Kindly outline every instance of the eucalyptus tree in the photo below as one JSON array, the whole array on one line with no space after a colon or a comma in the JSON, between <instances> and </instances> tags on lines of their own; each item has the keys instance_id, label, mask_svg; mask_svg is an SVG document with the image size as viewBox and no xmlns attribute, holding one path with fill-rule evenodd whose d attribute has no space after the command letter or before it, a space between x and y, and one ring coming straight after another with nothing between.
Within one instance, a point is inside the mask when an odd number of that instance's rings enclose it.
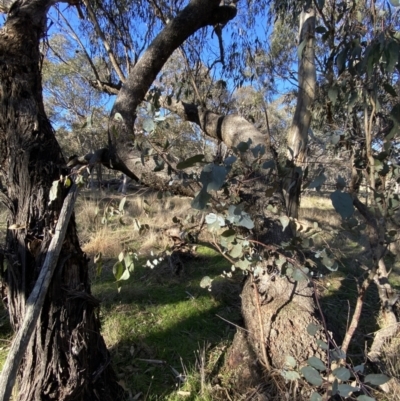
<instances>
[{"instance_id":1,"label":"eucalyptus tree","mask_svg":"<svg viewBox=\"0 0 400 401\"><path fill-rule=\"evenodd\" d=\"M125 78L123 68L116 69L114 77L118 76L123 82L122 86L114 81L93 83L98 88L109 91L115 91L117 98L111 113L108 148L100 149L88 160L89 164L100 162L123 172L149 186L162 191L170 191L194 197L193 207L204 209L211 198L208 189L217 190L221 188L235 156L231 156L225 161L206 165L200 176L200 181L184 182L172 179L167 175L167 171L177 171L190 164L172 161L159 144L151 144L153 149L158 147L155 153L141 144L139 155L133 141L135 130L135 122L140 121L132 111L136 111L140 103L146 98L156 109L162 107L199 126L206 135L224 143L231 151L239 153L244 165L238 186L228 190L228 197L234 202L231 206L234 222L244 221L247 229L255 228L248 218L248 211L257 222L255 232L261 243L276 251L275 245L288 237L288 233L281 235L282 229L277 217L266 209L265 190L269 186L268 192L277 188L271 181L270 168L275 165L274 153L271 148L267 129L264 134L250 122L238 115L232 114L225 115L217 113L212 102L207 101L202 83L197 81L197 77L202 75L207 63L198 58L202 55L195 49L182 48L184 61L190 66L185 79L192 84L193 103L189 103L190 93L185 93L182 101L182 92L164 94L159 88L150 88L166 61L183 42L183 24L187 35L194 33L194 28L203 26L202 18L208 18L214 29L223 29L223 25L236 15L236 7L232 4L224 4L212 10L199 9L197 1L193 1L172 19L168 21L159 3L157 15L165 24L164 28L138 60ZM299 350L296 356L299 360L308 358L313 352L322 353L307 333L307 325L316 320L314 313L313 292L304 279L300 285L283 275L269 281L269 274L264 274L262 280L259 276L256 287L249 279L242 294L244 317L250 332L257 331L260 336L244 338L239 335L232 352L242 352L243 347L248 348L269 370L273 367L282 368L285 362L284 348L289 354L295 347ZM246 79L251 82L251 75L242 74L242 67L246 68L247 56L251 57L250 34L246 39L244 57L232 43L233 54L227 52L226 60L238 59L237 71L230 62L228 71L234 81L240 72L242 85ZM96 16L89 11L88 15L105 53L109 54L111 67L118 61L118 49L113 50L114 37L109 42ZM228 249L235 241L234 265L249 272L256 260L250 262L242 239L232 236ZM286 328L288 308L284 313L279 313L282 307L289 304L298 306L302 313L298 313L290 319L299 334L295 339ZM261 293L272 291L277 301L261 307L258 311L253 310ZM151 135L155 130L158 117L153 121L145 120L139 127ZM273 345L269 338L274 331L282 332L280 341ZM250 11L258 7L249 2L249 20L245 23L252 25L255 16ZM273 254L280 261L275 263L277 268L287 261L279 251ZM267 273L269 261L263 258L259 268ZM221 13L220 27L215 24L216 11ZM218 62L223 62L223 50L219 44ZM217 90L224 89L226 84L218 80ZM200 43L205 42L205 33L198 33ZM192 9L196 9L196 19L192 20ZM296 268L299 280L302 273ZM196 157L194 161L202 161L202 157ZM247 202L249 210L244 210L246 206L243 200ZM212 61L208 68L216 66ZM250 365L254 363L247 359Z\"/></svg>"},{"instance_id":2,"label":"eucalyptus tree","mask_svg":"<svg viewBox=\"0 0 400 401\"><path fill-rule=\"evenodd\" d=\"M120 171L158 190L167 190L195 197L193 205L201 209L211 204L215 213L209 217L210 224L237 226L252 231L259 238L248 241L241 232L223 231L220 244L213 244L230 258L234 266L250 272L242 296L245 323L252 336L237 335L229 360L233 369L238 361L246 362L242 368L243 377L252 380L256 358L267 369L286 367L288 354L294 356L296 364L315 354L324 359L324 351L306 329L311 322L319 323L314 313L313 288L309 286L305 274L309 270L290 254L297 242L281 229L288 226L289 220L285 215L279 220L266 205L265 194L275 192L279 187L271 179L276 160L269 138L243 117L233 114L223 115L208 107L216 107L204 97L200 81L205 71L222 66L233 81L239 84L250 82L252 77L246 73L246 61L257 41L249 29L265 11L265 1L247 2L245 12L237 15L236 2L222 2L215 0L113 2L84 0L78 7L85 17L75 29L67 18L58 20L72 31L80 28L87 38L83 43L74 32L76 45L85 57L91 72L85 80L96 89L117 96L108 121L108 143L85 159L89 165L100 163ZM7 269L4 273L8 305L14 329L20 328L29 294L41 267L67 187L65 163L44 109L42 96L40 40L46 33L46 17L51 6L57 2L50 0L22 0L12 5L0 37L0 50L4 66L0 74L4 107L0 115L2 147L2 170L8 191L1 196L10 211L6 250ZM80 250L74 222L72 218L49 293L19 373L21 400L44 398L61 400L78 399L113 399L119 390L113 376L107 351L100 335L96 301L90 294L86 258ZM168 171L179 171L183 165L167 155L168 145L152 143L155 153L134 142L139 127L149 134L154 132L160 116L152 115L160 106L197 125L211 138L224 142L236 155L204 167L199 180L185 185L169 176ZM296 162L305 151L313 95L308 93L307 85L314 85L313 25L314 17L309 1L302 14L310 13L310 22L299 45L299 104L305 100L297 113L305 119L291 142L291 169L296 172ZM193 84L183 100L176 85L176 93L163 93L161 88L151 88L166 62L179 47L186 68L186 79ZM224 201L219 192L235 160L244 164L242 176L228 189L229 209L222 215ZM154 119L144 118L138 107L145 99L152 104L150 115ZM234 40L227 45L221 39L224 30L231 32ZM222 81L217 88L222 98L228 97ZM259 244L262 248L249 252L250 244ZM55 181L59 192L57 197L51 189ZM377 63L376 49L373 53L372 66ZM299 192L297 186L293 198L297 203ZM240 29L247 29L248 35L240 35ZM320 13L322 2L317 2L316 9ZM284 238L286 249L278 248ZM363 54L368 66L370 56ZM211 42L216 45L205 52ZM283 265L287 274L280 274Z\"/></svg>"},{"instance_id":3,"label":"eucalyptus tree","mask_svg":"<svg viewBox=\"0 0 400 401\"><path fill-rule=\"evenodd\" d=\"M42 72L44 100L45 109L49 118L56 127L56 136L66 157L74 155L90 153L96 150L98 146L106 145L107 139L107 122L108 114L106 108L110 95L94 90L90 83L95 77L87 59L75 45L74 38L70 40L70 35L58 33L50 37L42 46L46 56L43 62ZM102 76L108 75L104 63L96 59L97 72Z\"/></svg>"},{"instance_id":4,"label":"eucalyptus tree","mask_svg":"<svg viewBox=\"0 0 400 401\"><path fill-rule=\"evenodd\" d=\"M389 274L385 257L391 243L397 241L399 198L392 187L385 185L388 180L400 181L400 172L397 165L391 161L398 148L399 126L399 93L397 85L400 69L399 61L400 39L399 9L400 3L396 1L368 4L364 2L343 2L327 1L315 3L319 18L318 32L321 43L317 52L321 68L320 94L318 112L319 124L331 132L328 138L342 158L347 160L351 178L346 182L339 176L337 180L337 189L332 196L335 208L341 209L338 202L348 206L341 210L342 216L352 219L352 230L359 230L362 224L366 224L369 243L370 260L366 262L368 275L359 287L357 304L350 326L343 343L343 350L347 350L358 325L365 295L370 283L374 281L379 289L382 330L376 334L367 356L374 362L380 361L382 346L396 334L394 328L398 324L391 299L395 293L388 280ZM370 208L362 200L359 191L362 181L371 193ZM358 222L353 218L353 206L361 215L364 221ZM347 189L347 193L340 192Z\"/></svg>"},{"instance_id":5,"label":"eucalyptus tree","mask_svg":"<svg viewBox=\"0 0 400 401\"><path fill-rule=\"evenodd\" d=\"M64 184L56 187L58 196L50 191L54 182L60 182L60 177L67 174L65 162L43 106L41 69L42 57L39 46L47 31L46 18L49 8L56 2L48 0L27 0L14 3L8 10L7 20L1 30L0 51L3 67L0 76L2 99L2 110L0 119L2 148L1 157L2 175L8 191L0 195L10 212L3 266L4 284L8 296L6 300L13 328L17 331L21 326L27 306L26 302L41 269L67 189L67 180L62 179ZM121 392L111 368L109 355L99 331L98 302L90 293L87 260L79 245L74 218L71 218L54 277L19 371L18 396L20 400L46 399L65 400L109 400L120 397ZM118 113L122 116L126 132L132 134L134 115L137 106L143 98L161 67L174 49L193 33L206 26L227 22L235 16L237 10L230 7L219 7L219 2L196 0L189 3L165 29L148 53L136 65L138 69L129 75L117 101L113 115ZM141 84L135 95L131 96L132 83L139 80ZM117 145L114 135L110 144L110 156ZM114 161L126 171L124 164L115 154ZM101 76L97 76L96 83L103 86ZM7 385L8 390L12 385L12 379Z\"/></svg>"}]
</instances>

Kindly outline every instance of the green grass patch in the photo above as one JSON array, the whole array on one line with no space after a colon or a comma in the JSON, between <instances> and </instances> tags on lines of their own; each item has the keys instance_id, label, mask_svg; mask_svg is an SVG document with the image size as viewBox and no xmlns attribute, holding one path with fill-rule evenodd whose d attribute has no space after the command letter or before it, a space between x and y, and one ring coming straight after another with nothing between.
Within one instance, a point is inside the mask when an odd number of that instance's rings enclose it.
<instances>
[{"instance_id":1,"label":"green grass patch","mask_svg":"<svg viewBox=\"0 0 400 401\"><path fill-rule=\"evenodd\" d=\"M138 263L130 280L123 285L120 294L110 271L106 270L102 279L97 281L93 288L94 295L102 300L102 313L103 333L112 354L114 366L123 385L134 394L151 394L151 400L173 400L185 395L185 399L193 400L208 399L203 388L203 395L198 395L201 391L199 353L205 346L207 355L202 368L208 375L215 370L220 361L227 344L234 333L234 326L228 323L223 318L236 324L240 323L239 296L241 279L223 279L218 276L231 267L221 256L206 248L200 247L195 257L183 261L183 271L178 275L174 274L167 262L152 269L143 266L143 260ZM205 274L215 279L210 292L198 285Z\"/></svg>"}]
</instances>

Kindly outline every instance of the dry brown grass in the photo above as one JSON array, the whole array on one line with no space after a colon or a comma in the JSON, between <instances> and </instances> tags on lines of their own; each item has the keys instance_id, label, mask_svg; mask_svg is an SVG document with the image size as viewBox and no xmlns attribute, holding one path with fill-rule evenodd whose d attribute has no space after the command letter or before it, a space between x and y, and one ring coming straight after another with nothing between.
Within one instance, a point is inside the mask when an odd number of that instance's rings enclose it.
<instances>
[{"instance_id":1,"label":"dry brown grass","mask_svg":"<svg viewBox=\"0 0 400 401\"><path fill-rule=\"evenodd\" d=\"M316 222L320 225L324 226L328 225L334 227L339 227L341 224L341 218L339 214L334 210L330 197L310 196L304 196L301 198L301 202L299 214L299 221L305 220L311 222Z\"/></svg>"},{"instance_id":2,"label":"dry brown grass","mask_svg":"<svg viewBox=\"0 0 400 401\"><path fill-rule=\"evenodd\" d=\"M393 340L384 347L383 352L383 357L384 365L386 372L391 379L390 381L384 384L381 388L385 394L377 394L377 399L384 401L388 400L393 401L400 401L400 362L399 358L400 350L400 338L399 333Z\"/></svg>"},{"instance_id":3,"label":"dry brown grass","mask_svg":"<svg viewBox=\"0 0 400 401\"><path fill-rule=\"evenodd\" d=\"M153 249L162 250L168 245L168 238L162 235L162 231L174 225L172 220L174 216L183 219L190 211L190 199L178 197L170 197L163 199L157 199L157 195L148 191L128 195L122 215L118 211L118 207L123 195L115 194L106 194L99 191L95 192L82 192L81 197L77 203L76 210L79 234L84 252L91 255L101 252L105 258L115 258L122 250L131 249L140 249L145 253ZM143 232L138 230L139 226L149 225ZM104 216L109 217L106 225L102 220Z\"/></svg>"}]
</instances>

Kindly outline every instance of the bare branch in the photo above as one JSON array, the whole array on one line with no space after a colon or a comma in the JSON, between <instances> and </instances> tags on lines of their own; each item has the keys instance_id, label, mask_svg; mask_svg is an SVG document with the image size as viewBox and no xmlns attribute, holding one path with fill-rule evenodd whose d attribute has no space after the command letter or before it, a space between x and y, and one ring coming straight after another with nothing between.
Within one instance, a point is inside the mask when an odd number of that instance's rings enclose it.
<instances>
[{"instance_id":1,"label":"bare branch","mask_svg":"<svg viewBox=\"0 0 400 401\"><path fill-rule=\"evenodd\" d=\"M122 83L125 81L125 77L121 69L107 40L99 24L95 14L90 3L90 1L86 0L82 0L87 9L89 16L91 20L94 25L97 35L102 39L103 45L107 52L114 69Z\"/></svg>"}]
</instances>

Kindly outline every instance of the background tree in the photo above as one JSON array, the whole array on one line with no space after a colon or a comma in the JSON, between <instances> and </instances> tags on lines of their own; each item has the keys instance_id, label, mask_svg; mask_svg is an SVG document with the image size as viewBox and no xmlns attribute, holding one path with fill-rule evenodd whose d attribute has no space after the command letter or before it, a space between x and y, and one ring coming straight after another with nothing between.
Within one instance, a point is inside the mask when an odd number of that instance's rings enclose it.
<instances>
[{"instance_id":1,"label":"background tree","mask_svg":"<svg viewBox=\"0 0 400 401\"><path fill-rule=\"evenodd\" d=\"M385 136L374 128L383 87L389 112L381 115L383 121L391 120L397 130L396 107L388 97L395 90L388 80L398 62L398 40L392 24L382 33L372 8L373 36L363 44L354 15L359 9L353 4L319 1L314 4L276 2L275 13L290 11L294 22L302 28L297 53L299 63L297 105L289 135L290 157L282 161L282 153L272 147L268 93L258 92L253 106L234 105L235 98L243 97L244 87L257 80L259 89L267 82L271 93L272 81L266 73L273 63L263 61L268 51L249 28L257 26L257 18L265 17L265 2L247 2L238 18L235 3L204 0L154 2L132 2L117 6L111 1L83 2L82 10L86 18L75 28L60 16L59 22L68 29L79 48L78 55L67 54L69 65L87 60L87 67L78 69L83 82L104 93L117 95L107 126L107 146L100 146L86 160L90 167L98 163L122 172L154 189L178 193L194 197L193 205L200 209L209 206L216 216L222 213L237 230L214 245L218 249L226 248L234 266L250 272L242 294L242 309L246 326L252 336L237 335L227 364L236 370L238 361L249 361L240 365L242 382L259 378L253 362L258 359L266 370L284 369L287 354L301 362L316 354L324 360L326 353L307 332L310 322L318 323L315 313L313 287L307 286L305 260L295 252L304 245L286 229L291 222L296 226L297 207L301 190L312 109L325 110L327 124L343 123L337 144L344 145L347 131L358 133L351 144L354 175L347 194L340 179L333 199L334 205L345 220L351 217L354 203L370 226L370 238L374 264L369 270L382 289L390 289L382 264L388 233L378 230L377 220L386 217L380 190L389 168L385 155L376 157L374 146L379 139L391 147L396 130ZM65 164L44 110L42 98L39 41L45 32L45 18L52 1L29 0L20 2L10 14L4 27L0 46L6 68L0 76L5 100L2 119L4 175L8 189L4 199L10 210L10 223L14 225L7 238L7 298L14 327L20 326L26 300L41 265L64 196L49 203L50 188L65 172ZM94 312L96 301L91 297L87 277L87 262L79 247L72 219L62 253L54 280L20 375L23 400L48 395L54 399L95 399L100 393L106 400L117 390ZM177 163L187 149L179 149L174 156L167 144L169 119L166 110L192 123L189 138L198 141L200 130L211 139L225 144L230 153L207 164L200 175L200 183L194 176L185 181L171 179L172 173L181 174L182 164ZM375 195L375 209L373 217L357 198L359 172L364 172ZM73 110L78 122L90 114L78 98L65 98L63 91L55 99L67 107L60 115ZM343 97L349 106L352 94L347 87L361 91L359 107L350 118L338 101ZM328 43L329 54L318 44L315 58L314 8L325 25L315 28ZM167 60L172 56L178 61L178 77L172 80ZM279 196L276 204L267 206L272 193L286 191L286 204ZM389 320L393 318L392 306L382 298ZM321 104L313 106L317 81ZM80 29L88 40L78 41L75 29ZM366 145L359 149L354 146L362 134ZM45 363L41 362L42 351L51 346ZM87 344L99 343L100 351L95 353ZM171 118L171 125L180 130L181 121ZM255 112L258 105L263 109L265 121ZM286 210L289 217L272 213L278 209ZM235 114L225 114L236 109L252 121ZM232 34L232 40L225 44L223 33ZM315 79L315 60L322 67ZM291 65L280 72L292 76ZM61 88L68 80L68 71L64 72ZM233 179L218 193L232 172ZM399 200L391 195L387 200L389 204ZM327 256L322 259L332 268L331 260ZM151 105L139 108L144 99ZM226 201L230 202L228 211L222 208ZM303 247L305 251L315 253L315 249ZM286 52L284 60L294 60ZM246 28L249 35L239 35Z\"/></svg>"}]
</instances>

